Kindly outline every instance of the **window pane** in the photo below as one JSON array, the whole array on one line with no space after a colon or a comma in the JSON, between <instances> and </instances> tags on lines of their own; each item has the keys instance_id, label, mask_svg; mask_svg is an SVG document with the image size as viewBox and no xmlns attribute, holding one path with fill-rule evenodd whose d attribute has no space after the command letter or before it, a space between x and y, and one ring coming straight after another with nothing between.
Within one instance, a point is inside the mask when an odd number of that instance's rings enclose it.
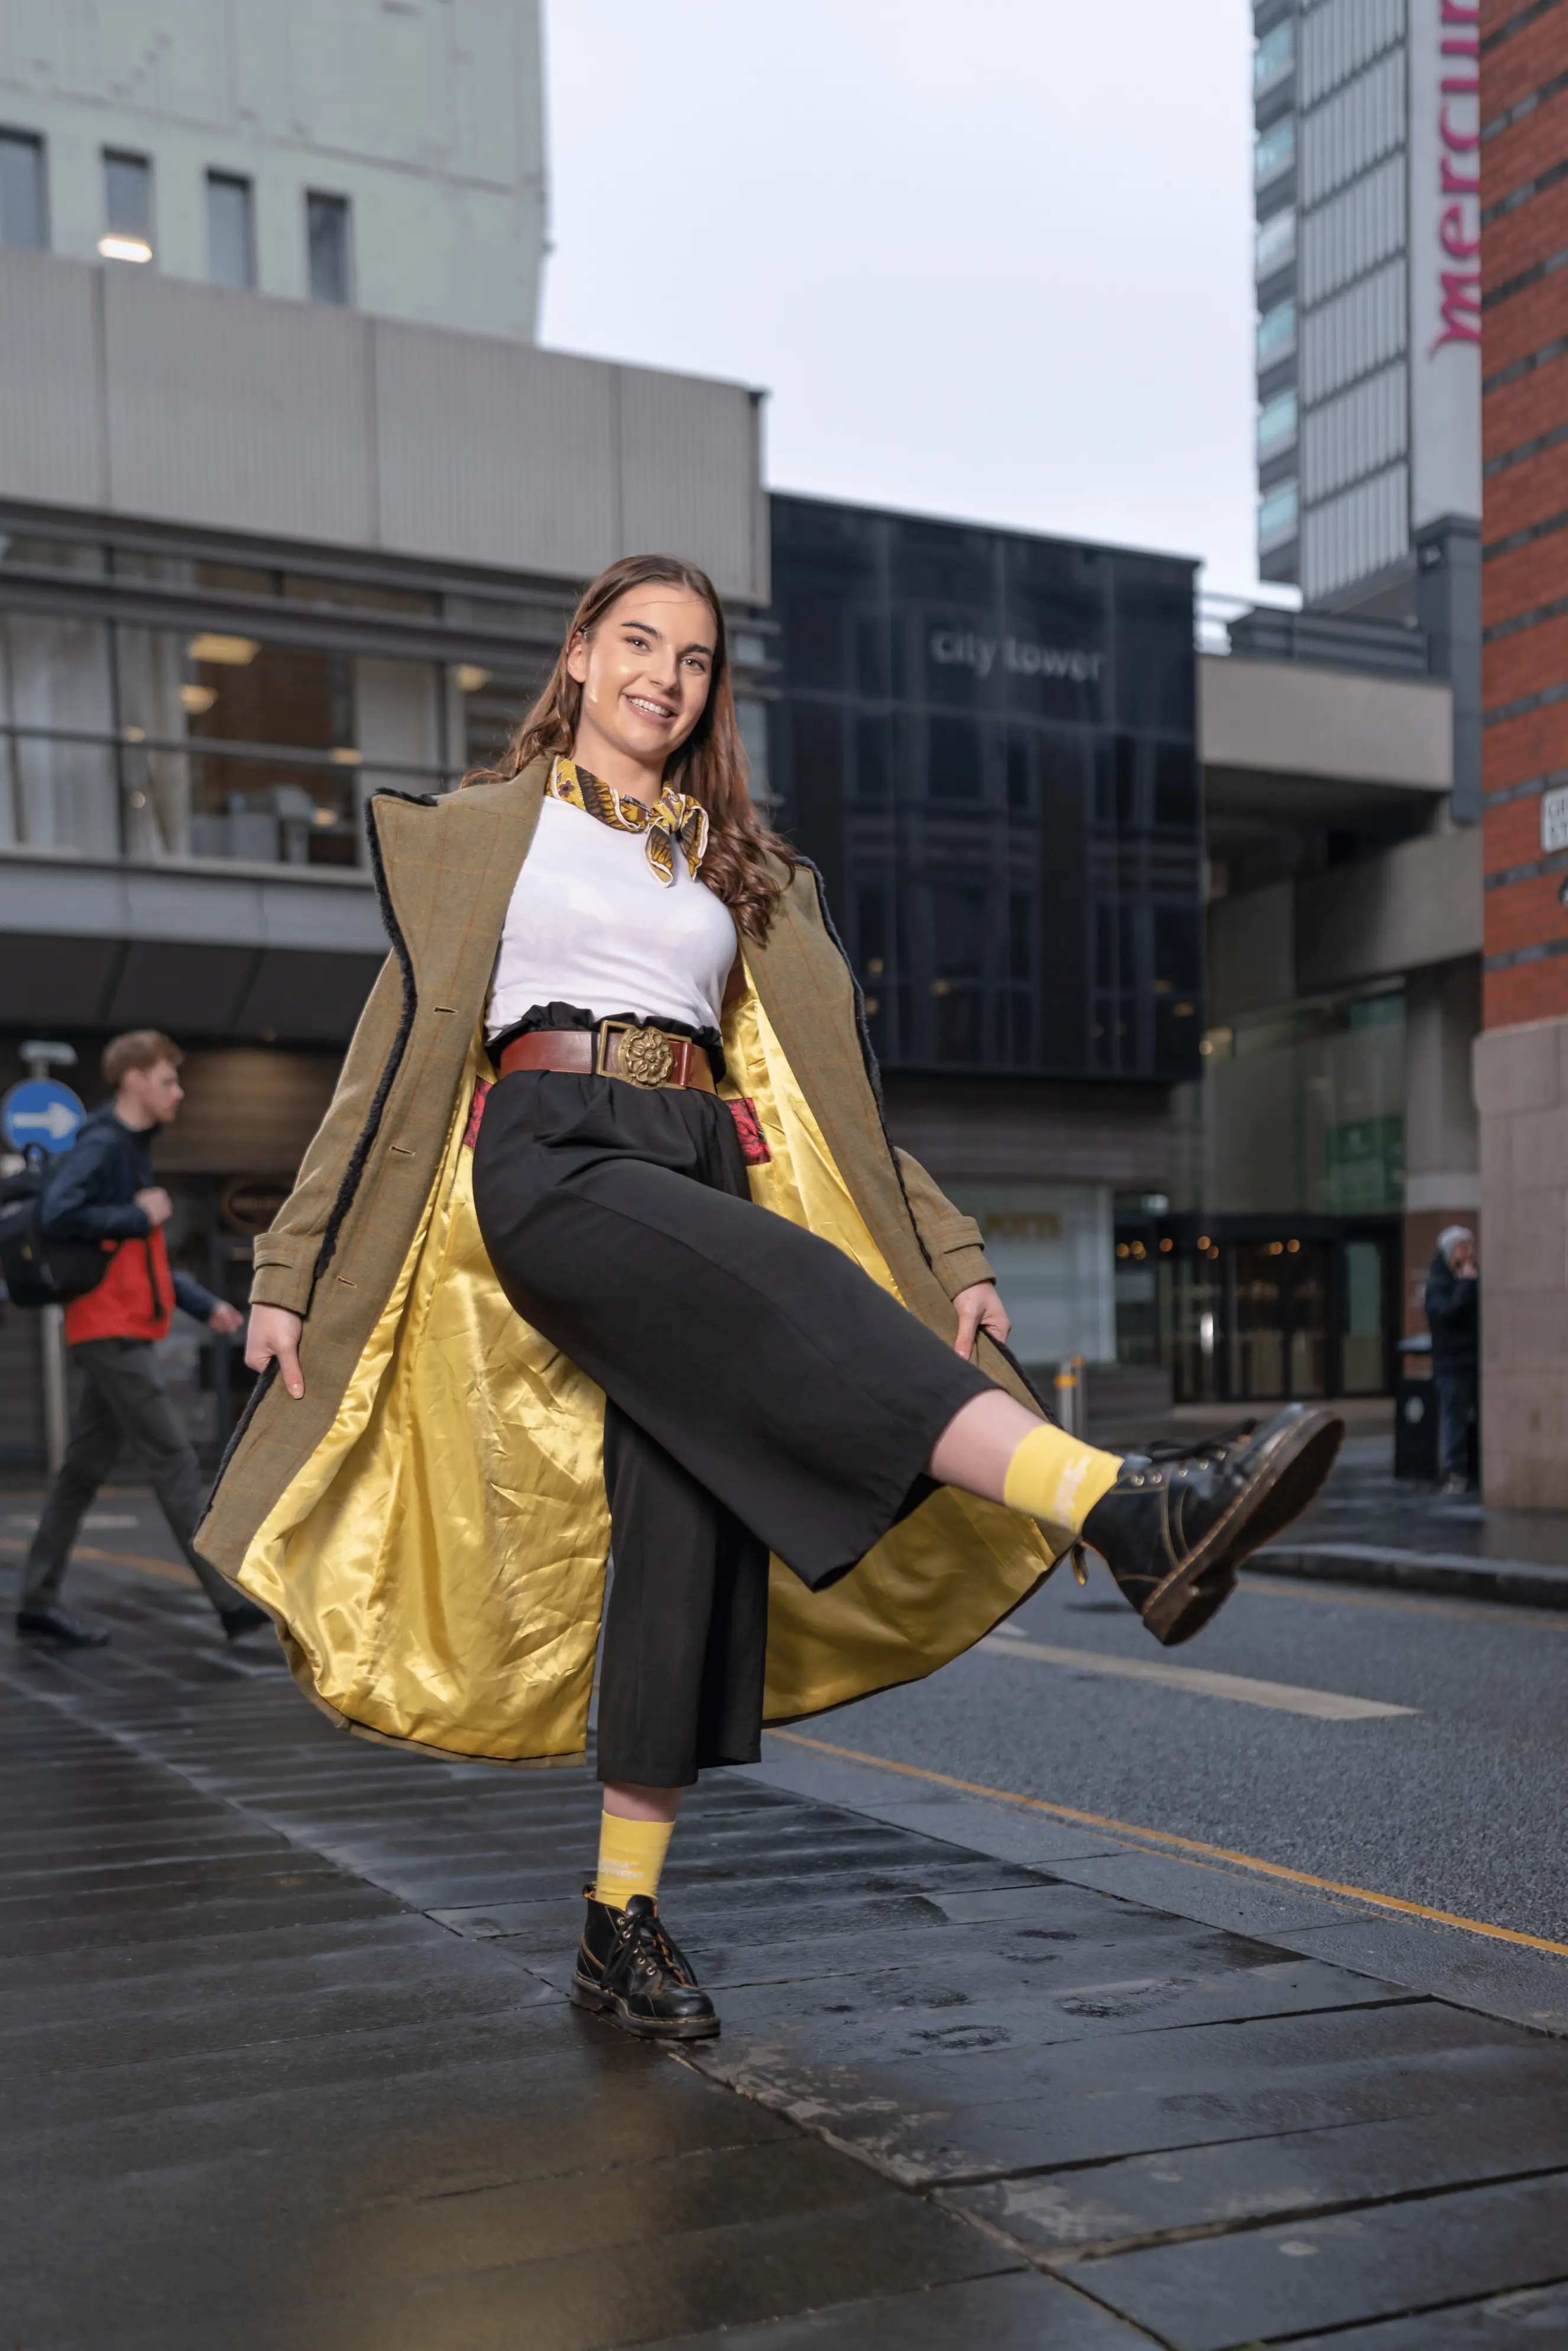
<instances>
[{"instance_id":1,"label":"window pane","mask_svg":"<svg viewBox=\"0 0 1568 2351\"><path fill-rule=\"evenodd\" d=\"M1257 430L1257 451L1260 457L1270 456L1296 442L1298 428L1298 407L1296 392L1292 389L1281 393L1265 404L1259 415Z\"/></svg>"},{"instance_id":2,"label":"window pane","mask_svg":"<svg viewBox=\"0 0 1568 2351\"><path fill-rule=\"evenodd\" d=\"M1294 302L1288 301L1277 305L1260 320L1257 328L1256 349L1257 362L1260 368L1270 366L1294 351L1296 341L1296 314Z\"/></svg>"},{"instance_id":3,"label":"window pane","mask_svg":"<svg viewBox=\"0 0 1568 2351\"><path fill-rule=\"evenodd\" d=\"M106 151L103 159L104 179L104 213L106 227L111 232L151 241L151 165L146 158Z\"/></svg>"},{"instance_id":4,"label":"window pane","mask_svg":"<svg viewBox=\"0 0 1568 2351\"><path fill-rule=\"evenodd\" d=\"M1288 206L1270 216L1258 226L1255 238L1255 276L1260 281L1294 259L1296 249L1296 216L1294 208Z\"/></svg>"},{"instance_id":5,"label":"window pane","mask_svg":"<svg viewBox=\"0 0 1568 2351\"><path fill-rule=\"evenodd\" d=\"M349 202L341 196L308 193L307 199L309 297L315 302L347 306L350 298Z\"/></svg>"},{"instance_id":6,"label":"window pane","mask_svg":"<svg viewBox=\"0 0 1568 2351\"><path fill-rule=\"evenodd\" d=\"M254 285L254 272L251 184L242 178L209 172L206 184L209 277L214 284L240 289Z\"/></svg>"},{"instance_id":7,"label":"window pane","mask_svg":"<svg viewBox=\"0 0 1568 2351\"><path fill-rule=\"evenodd\" d=\"M979 727L962 718L935 716L930 720L929 790L932 798L973 802L982 798L982 770Z\"/></svg>"},{"instance_id":8,"label":"window pane","mask_svg":"<svg viewBox=\"0 0 1568 2351\"><path fill-rule=\"evenodd\" d=\"M1291 168L1295 159L1295 131L1293 117L1288 115L1258 137L1255 142L1255 185L1262 187Z\"/></svg>"},{"instance_id":9,"label":"window pane","mask_svg":"<svg viewBox=\"0 0 1568 2351\"><path fill-rule=\"evenodd\" d=\"M1256 45L1254 56L1254 93L1259 96L1274 87L1291 71L1294 62L1294 24L1288 20L1275 27Z\"/></svg>"},{"instance_id":10,"label":"window pane","mask_svg":"<svg viewBox=\"0 0 1568 2351\"><path fill-rule=\"evenodd\" d=\"M1260 503L1258 512L1258 543L1260 551L1283 543L1295 536L1298 525L1299 498L1297 483L1293 480L1277 486Z\"/></svg>"},{"instance_id":11,"label":"window pane","mask_svg":"<svg viewBox=\"0 0 1568 2351\"><path fill-rule=\"evenodd\" d=\"M39 249L45 245L42 141L34 136L0 131L0 244Z\"/></svg>"},{"instance_id":12,"label":"window pane","mask_svg":"<svg viewBox=\"0 0 1568 2351\"><path fill-rule=\"evenodd\" d=\"M0 719L9 731L0 738L0 841L110 856L118 851L119 835L107 628L101 622L16 613L0 617Z\"/></svg>"}]
</instances>

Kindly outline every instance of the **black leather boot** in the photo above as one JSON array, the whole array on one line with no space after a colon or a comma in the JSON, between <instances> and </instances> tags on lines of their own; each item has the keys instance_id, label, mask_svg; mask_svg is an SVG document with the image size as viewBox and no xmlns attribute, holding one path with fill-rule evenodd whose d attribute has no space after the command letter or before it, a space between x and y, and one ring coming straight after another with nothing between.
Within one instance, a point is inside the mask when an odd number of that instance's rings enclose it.
<instances>
[{"instance_id":1,"label":"black leather boot","mask_svg":"<svg viewBox=\"0 0 1568 2351\"><path fill-rule=\"evenodd\" d=\"M687 2041L716 2037L720 2022L710 2000L699 1988L689 1965L659 1920L655 1900L642 1895L631 1896L623 1910L595 1899L592 1886L584 1889L588 1913L570 1993L574 2005L608 2012L628 2033L650 2039Z\"/></svg>"},{"instance_id":2,"label":"black leather boot","mask_svg":"<svg viewBox=\"0 0 1568 2351\"><path fill-rule=\"evenodd\" d=\"M1240 1562L1291 1522L1311 1502L1327 1477L1344 1432L1343 1419L1327 1408L1291 1404L1260 1427L1250 1426L1186 1447L1161 1445L1125 1458L1115 1483L1088 1514L1081 1541L1103 1557L1118 1585L1158 1641L1171 1646L1187 1640L1206 1624L1232 1591Z\"/></svg>"}]
</instances>

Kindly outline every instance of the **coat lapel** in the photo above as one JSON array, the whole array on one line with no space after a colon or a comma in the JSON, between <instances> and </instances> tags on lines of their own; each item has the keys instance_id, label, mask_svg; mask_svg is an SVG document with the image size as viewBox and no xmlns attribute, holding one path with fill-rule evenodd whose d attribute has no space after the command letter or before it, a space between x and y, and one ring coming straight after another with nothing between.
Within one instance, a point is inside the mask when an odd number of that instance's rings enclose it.
<instances>
[{"instance_id":1,"label":"coat lapel","mask_svg":"<svg viewBox=\"0 0 1568 2351\"><path fill-rule=\"evenodd\" d=\"M371 804L378 871L390 930L408 960L419 1008L467 1016L463 1022L464 1049L480 1014L510 897L538 822L548 762L539 759L518 777L502 784L472 788L435 804L380 793Z\"/></svg>"}]
</instances>

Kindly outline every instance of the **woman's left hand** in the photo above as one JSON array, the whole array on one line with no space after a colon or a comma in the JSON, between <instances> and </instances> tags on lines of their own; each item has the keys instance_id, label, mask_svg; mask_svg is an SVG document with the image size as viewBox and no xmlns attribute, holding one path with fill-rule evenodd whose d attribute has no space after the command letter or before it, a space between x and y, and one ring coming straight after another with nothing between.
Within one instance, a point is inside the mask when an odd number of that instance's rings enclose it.
<instances>
[{"instance_id":1,"label":"woman's left hand","mask_svg":"<svg viewBox=\"0 0 1568 2351\"><path fill-rule=\"evenodd\" d=\"M984 1330L996 1343L1006 1343L1012 1324L993 1282L975 1283L958 1293L952 1301L958 1317L958 1329L955 1343L956 1351L967 1359L972 1354L978 1332Z\"/></svg>"}]
</instances>

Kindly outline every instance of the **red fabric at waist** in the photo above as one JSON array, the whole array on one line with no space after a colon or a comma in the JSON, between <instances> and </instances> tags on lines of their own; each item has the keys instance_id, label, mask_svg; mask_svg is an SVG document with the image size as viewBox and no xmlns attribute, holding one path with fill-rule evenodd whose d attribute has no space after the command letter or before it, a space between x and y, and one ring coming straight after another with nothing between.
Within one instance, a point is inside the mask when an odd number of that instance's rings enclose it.
<instances>
[{"instance_id":1,"label":"red fabric at waist","mask_svg":"<svg viewBox=\"0 0 1568 2351\"><path fill-rule=\"evenodd\" d=\"M129 1238L115 1245L106 1275L97 1288L65 1307L64 1326L68 1344L115 1336L153 1341L165 1337L170 1330L173 1305L172 1286L162 1229L156 1228L145 1238Z\"/></svg>"}]
</instances>

